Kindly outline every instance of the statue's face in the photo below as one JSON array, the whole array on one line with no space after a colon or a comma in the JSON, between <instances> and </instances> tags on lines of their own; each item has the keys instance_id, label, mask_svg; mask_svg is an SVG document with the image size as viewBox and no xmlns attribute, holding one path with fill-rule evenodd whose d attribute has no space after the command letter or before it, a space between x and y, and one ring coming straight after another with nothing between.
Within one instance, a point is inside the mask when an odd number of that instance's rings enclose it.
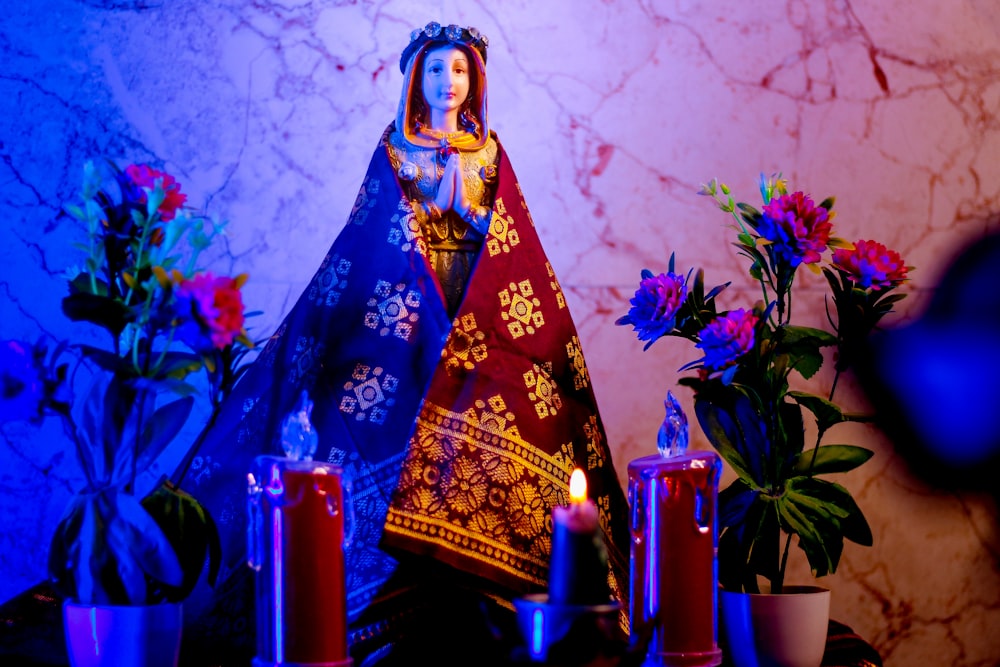
<instances>
[{"instance_id":1,"label":"statue's face","mask_svg":"<svg viewBox=\"0 0 1000 667\"><path fill-rule=\"evenodd\" d=\"M432 109L445 112L459 109L468 97L470 88L470 67L467 55L458 47L449 45L430 50L425 57L423 67L422 85L425 102Z\"/></svg>"}]
</instances>

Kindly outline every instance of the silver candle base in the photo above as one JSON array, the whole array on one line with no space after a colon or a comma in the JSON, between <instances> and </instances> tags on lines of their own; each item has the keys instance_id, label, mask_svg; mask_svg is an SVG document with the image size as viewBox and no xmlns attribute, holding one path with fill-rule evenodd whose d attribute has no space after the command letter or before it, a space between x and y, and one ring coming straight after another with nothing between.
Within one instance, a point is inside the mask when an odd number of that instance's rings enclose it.
<instances>
[{"instance_id":1,"label":"silver candle base","mask_svg":"<svg viewBox=\"0 0 1000 667\"><path fill-rule=\"evenodd\" d=\"M588 633L584 636L594 637L593 632L598 632L609 638L615 637L618 632L618 618L621 605L610 600L607 604L591 605L570 605L549 603L548 594L533 594L514 600L518 624L527 649L527 655L532 661L544 662L549 659L551 650L568 637L571 641L577 633Z\"/></svg>"}]
</instances>

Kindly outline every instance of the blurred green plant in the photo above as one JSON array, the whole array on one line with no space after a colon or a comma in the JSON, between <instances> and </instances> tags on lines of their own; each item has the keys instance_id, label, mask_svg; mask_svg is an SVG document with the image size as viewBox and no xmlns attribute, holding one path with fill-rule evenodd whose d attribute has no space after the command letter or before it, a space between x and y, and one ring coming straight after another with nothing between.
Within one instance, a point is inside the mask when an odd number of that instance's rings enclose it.
<instances>
[{"instance_id":1,"label":"blurred green plant","mask_svg":"<svg viewBox=\"0 0 1000 667\"><path fill-rule=\"evenodd\" d=\"M243 374L245 357L254 347L244 327L246 317L240 290L247 276L217 277L199 267L199 257L224 230L225 225L185 208L186 197L173 177L145 165L129 165L124 171L108 160L100 166L86 162L80 202L66 207L66 212L86 227L86 243L77 247L84 255L83 266L68 270L69 293L62 301L62 312L72 321L94 324L109 335L106 347L61 341L50 351L44 338L32 346L19 341L4 341L0 350L4 418L39 422L47 416L59 417L76 451L85 482L60 519L50 545L48 571L57 590L67 598L85 604L137 605L186 599L206 568L209 584L214 584L221 557L215 522L202 505L164 475L144 497L137 496L136 479L151 466L188 423L197 398L207 398L209 415L203 434L215 420L222 401ZM87 388L74 396L78 384Z\"/></svg>"}]
</instances>

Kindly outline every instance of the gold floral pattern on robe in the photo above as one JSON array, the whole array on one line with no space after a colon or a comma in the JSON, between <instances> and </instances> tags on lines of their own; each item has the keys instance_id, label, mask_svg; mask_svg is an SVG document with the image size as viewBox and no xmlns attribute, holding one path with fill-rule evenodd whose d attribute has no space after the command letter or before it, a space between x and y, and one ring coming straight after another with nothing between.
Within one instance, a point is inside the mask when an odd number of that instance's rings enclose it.
<instances>
[{"instance_id":1,"label":"gold floral pattern on robe","mask_svg":"<svg viewBox=\"0 0 1000 667\"><path fill-rule=\"evenodd\" d=\"M628 591L627 504L615 472L579 338L551 264L546 259L506 158L500 160L500 181L487 234L465 294L443 346L441 360L425 394L407 449L397 487L389 506L383 538L387 546L421 554L524 594L546 587L552 538L552 508L568 503L569 477L576 466L587 473L589 494L596 502L609 549L608 585L614 598L625 603Z\"/></svg>"}]
</instances>

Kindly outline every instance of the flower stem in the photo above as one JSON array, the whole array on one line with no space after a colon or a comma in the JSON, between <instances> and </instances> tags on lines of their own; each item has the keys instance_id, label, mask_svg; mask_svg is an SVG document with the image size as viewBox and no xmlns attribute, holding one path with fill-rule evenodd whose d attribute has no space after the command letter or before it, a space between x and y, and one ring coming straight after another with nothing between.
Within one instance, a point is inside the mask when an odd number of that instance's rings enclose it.
<instances>
[{"instance_id":1,"label":"flower stem","mask_svg":"<svg viewBox=\"0 0 1000 667\"><path fill-rule=\"evenodd\" d=\"M779 594L782 592L792 536L791 534L787 534L777 578L772 582L771 593L775 594Z\"/></svg>"},{"instance_id":2,"label":"flower stem","mask_svg":"<svg viewBox=\"0 0 1000 667\"><path fill-rule=\"evenodd\" d=\"M815 462L818 453L818 449L821 443L825 430L820 430L817 435L816 445L813 449L807 474L811 475L811 472ZM832 402L834 394L836 390L841 371L837 369L828 398L828 400Z\"/></svg>"},{"instance_id":3,"label":"flower stem","mask_svg":"<svg viewBox=\"0 0 1000 667\"><path fill-rule=\"evenodd\" d=\"M828 398L828 400L832 401L835 392L838 384L839 378L841 372L838 368L836 371L834 379L831 388Z\"/></svg>"},{"instance_id":4,"label":"flower stem","mask_svg":"<svg viewBox=\"0 0 1000 667\"><path fill-rule=\"evenodd\" d=\"M125 487L125 492L130 495L134 493L135 482L138 474L138 460L140 453L140 447L143 427L146 398L144 390L140 390L137 397L138 409L133 446L133 454L131 462L131 470L130 477Z\"/></svg>"},{"instance_id":5,"label":"flower stem","mask_svg":"<svg viewBox=\"0 0 1000 667\"><path fill-rule=\"evenodd\" d=\"M201 446L202 446L208 434L212 429L220 412L218 404L213 409L205 426L199 433L197 437L170 478L170 482L176 487L180 487Z\"/></svg>"}]
</instances>

